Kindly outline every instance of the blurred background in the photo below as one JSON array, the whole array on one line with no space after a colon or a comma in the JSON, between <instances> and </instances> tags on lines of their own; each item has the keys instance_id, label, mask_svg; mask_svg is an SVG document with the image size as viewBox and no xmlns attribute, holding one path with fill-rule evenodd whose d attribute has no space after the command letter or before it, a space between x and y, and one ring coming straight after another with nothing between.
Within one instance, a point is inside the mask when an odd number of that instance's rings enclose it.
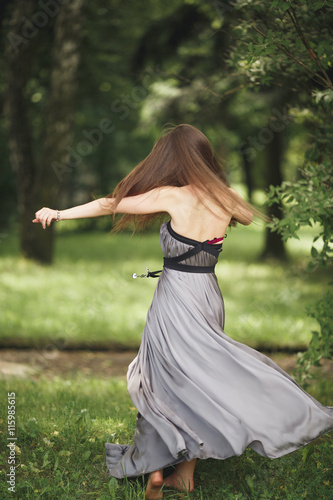
<instances>
[{"instance_id":1,"label":"blurred background","mask_svg":"<svg viewBox=\"0 0 333 500\"><path fill-rule=\"evenodd\" d=\"M210 139L232 185L248 200L273 217L274 223L265 229L261 223L232 231L225 245L224 262L236 260L231 277L243 266L256 265L255 280L247 291L248 314L253 314L252 292L260 273L290 272L287 284L294 275L304 286L314 280L318 289L325 289L330 271L332 222L331 186L332 106L332 2L234 1L173 0L167 3L156 0L129 1L107 0L28 0L2 2L0 10L1 40L4 56L1 60L0 177L0 249L3 266L4 315L1 330L2 342L18 338L63 336L64 323L88 338L92 327L103 339L111 329L117 338L134 322L132 337L138 340L155 281L139 285L150 290L144 305L137 299L115 307L109 296L134 272L143 272L147 264L160 267L161 256L156 235L147 235L145 241L123 235L111 238L112 218L106 217L53 224L45 231L31 222L35 212L43 206L64 209L110 193L123 176L148 154L165 124L190 123L202 130ZM313 291L306 293L294 309L304 316L294 337L291 333L296 323L290 317L288 326L277 323L276 335L285 330L283 343L304 346L311 336L304 310L307 294ZM285 289L275 301L271 314L285 318L279 307L287 307L294 296ZM235 313L242 301L242 285L235 283ZM260 320L258 326L273 343L281 342ZM89 315L89 331L75 321L75 309L81 318ZM89 289L104 281L104 300ZM131 282L124 296L138 293ZM267 285L274 295L277 276ZM77 302L70 308L71 293ZM102 302L106 312L97 314ZM48 320L38 314L41 306L46 316ZM325 349L332 353L330 342Z\"/></svg>"},{"instance_id":2,"label":"blurred background","mask_svg":"<svg viewBox=\"0 0 333 500\"><path fill-rule=\"evenodd\" d=\"M104 442L132 443L137 413L126 391L126 367L137 354L146 316L156 285L156 279L132 279L132 274L161 269L162 258L157 226L141 235L128 232L112 235L112 217L55 222L45 231L31 220L42 206L62 210L104 196L149 153L165 124L190 123L207 134L228 175L231 186L273 219L266 228L258 218L254 224L228 229L216 271L226 308L225 334L266 353L324 405L333 405L332 183L333 117L333 0L325 0L43 0L1 0L0 5L0 163L0 398L16 406L15 454L17 498L72 498L131 499L144 497L143 483L111 480L105 465ZM305 448L272 462L250 450L225 461L200 461L195 478L197 488L192 498L216 500L263 498L331 498L333 451L328 434ZM9 468L6 432L1 432L0 475L0 497L9 498L7 479ZM0 423L7 426L6 404L0 404Z\"/></svg>"}]
</instances>

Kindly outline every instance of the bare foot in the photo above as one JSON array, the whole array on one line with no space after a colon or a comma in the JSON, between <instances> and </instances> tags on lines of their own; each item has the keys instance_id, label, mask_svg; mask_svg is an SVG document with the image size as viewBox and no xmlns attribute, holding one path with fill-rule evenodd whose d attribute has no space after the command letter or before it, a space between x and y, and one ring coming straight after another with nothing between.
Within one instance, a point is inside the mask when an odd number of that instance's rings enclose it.
<instances>
[{"instance_id":1,"label":"bare foot","mask_svg":"<svg viewBox=\"0 0 333 500\"><path fill-rule=\"evenodd\" d=\"M194 489L194 483L193 478L189 477L187 477L184 474L181 476L175 471L163 481L164 485L183 492L192 492Z\"/></svg>"},{"instance_id":2,"label":"bare foot","mask_svg":"<svg viewBox=\"0 0 333 500\"><path fill-rule=\"evenodd\" d=\"M151 473L150 473L147 486L145 492L145 499L154 500L158 500L163 499L163 493L162 489L163 483L163 472L162 470L158 470Z\"/></svg>"}]
</instances>

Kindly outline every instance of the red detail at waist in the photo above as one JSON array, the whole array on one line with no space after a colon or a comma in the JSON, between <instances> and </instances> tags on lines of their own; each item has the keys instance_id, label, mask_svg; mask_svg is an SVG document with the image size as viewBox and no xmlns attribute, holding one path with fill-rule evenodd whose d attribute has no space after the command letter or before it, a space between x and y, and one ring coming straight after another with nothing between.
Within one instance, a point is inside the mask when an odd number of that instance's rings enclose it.
<instances>
[{"instance_id":1,"label":"red detail at waist","mask_svg":"<svg viewBox=\"0 0 333 500\"><path fill-rule=\"evenodd\" d=\"M207 241L208 244L213 244L223 241L224 237L220 238L215 238L212 240Z\"/></svg>"}]
</instances>

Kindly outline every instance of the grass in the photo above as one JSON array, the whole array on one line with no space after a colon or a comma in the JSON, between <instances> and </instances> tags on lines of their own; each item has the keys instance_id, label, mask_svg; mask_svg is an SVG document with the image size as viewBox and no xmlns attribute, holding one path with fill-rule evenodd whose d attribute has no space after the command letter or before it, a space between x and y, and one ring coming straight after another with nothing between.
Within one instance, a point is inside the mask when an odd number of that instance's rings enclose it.
<instances>
[{"instance_id":1,"label":"grass","mask_svg":"<svg viewBox=\"0 0 333 500\"><path fill-rule=\"evenodd\" d=\"M104 442L132 444L137 412L128 396L125 378L100 379L80 373L66 380L60 377L49 379L41 375L35 379L11 377L0 381L0 464L0 498L48 499L142 500L146 478L119 480L110 477L105 462ZM56 243L55 264L48 268L18 257L17 238L13 234L1 241L1 277L0 298L5 312L0 317L1 337L49 341L64 338L69 342L87 340L91 342L116 340L126 345L139 343L146 315L156 284L155 280L131 280L132 272L144 272L146 265L152 270L161 268L162 255L156 234L132 238L125 234L111 237L107 233L71 234L64 231L59 234ZM220 285L225 298L226 318L226 333L236 339L251 345L297 345L308 341L315 324L305 315L304 308L322 293L327 278L323 273L309 274L304 271L312 231L304 231L302 241L287 243L292 262L283 266L275 262L261 263L256 260L264 241L260 228L250 227L230 231L217 270ZM210 459L198 461L195 473L196 490L190 495L165 490L165 500L187 499L200 500L291 499L330 499L333 477L333 443L328 435L307 446L276 460L265 459L248 448L241 456L222 461ZM9 450L7 446L7 393L16 393L16 493L8 493L7 482ZM331 380L323 378L312 382L307 391L324 404L332 406Z\"/></svg>"},{"instance_id":2,"label":"grass","mask_svg":"<svg viewBox=\"0 0 333 500\"><path fill-rule=\"evenodd\" d=\"M157 233L131 237L127 234L111 236L106 232L74 234L62 229L56 240L54 265L44 266L19 257L17 235L9 235L1 241L0 278L0 298L4 312L0 318L0 341L24 340L35 346L59 341L70 344L84 342L138 346L148 310L156 284L154 279L132 280L132 272L143 273L148 266L150 270L162 269L162 254ZM288 264L257 261L263 244L263 234L261 226L253 226L232 229L227 238L216 271L224 298L226 314L225 331L231 337L254 347L301 346L307 344L316 325L314 320L306 316L305 307L322 295L328 277L324 272L306 273L305 268L313 230L303 231L301 241L292 241L287 244L290 260Z\"/></svg>"},{"instance_id":3,"label":"grass","mask_svg":"<svg viewBox=\"0 0 333 500\"><path fill-rule=\"evenodd\" d=\"M102 500L113 499L144 499L144 482L147 478L134 478L126 480L117 480L109 475L105 462L104 442L131 444L133 440L136 412L127 394L126 382L123 378L101 379L78 374L74 378L66 380L59 377L50 380L42 377L36 380L14 378L0 381L0 401L7 402L7 392L16 392L16 493L8 493L6 481L8 451L5 431L0 434L0 459L1 465L0 498L5 499L15 497L19 499L82 499L93 498ZM233 457L223 461L210 459L198 461L195 473L196 490L190 495L176 493L170 489L166 490L163 498L171 500L191 498L199 500L254 499L329 499L333 477L333 445L328 435L318 439L314 443L283 457L273 460L262 457L248 448L241 457ZM320 400L327 400L329 386L324 382L310 388L309 392ZM1 429L6 429L5 404L1 404Z\"/></svg>"}]
</instances>

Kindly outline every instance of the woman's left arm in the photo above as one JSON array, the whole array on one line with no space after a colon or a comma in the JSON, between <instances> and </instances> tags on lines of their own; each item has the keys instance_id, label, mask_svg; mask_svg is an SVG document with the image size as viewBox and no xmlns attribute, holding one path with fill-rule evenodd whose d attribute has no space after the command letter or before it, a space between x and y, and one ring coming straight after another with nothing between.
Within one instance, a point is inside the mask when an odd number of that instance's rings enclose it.
<instances>
[{"instance_id":1,"label":"woman's left arm","mask_svg":"<svg viewBox=\"0 0 333 500\"><path fill-rule=\"evenodd\" d=\"M51 224L52 220L57 220L57 214L59 213L59 220L64 220L96 217L108 215L114 213L145 214L168 211L172 205L171 199L173 188L167 187L153 189L147 193L123 198L114 210L113 208L114 198L103 197L87 203L64 210L59 211L45 207L35 213L35 218L32 222L37 223L41 223L44 229Z\"/></svg>"}]
</instances>

